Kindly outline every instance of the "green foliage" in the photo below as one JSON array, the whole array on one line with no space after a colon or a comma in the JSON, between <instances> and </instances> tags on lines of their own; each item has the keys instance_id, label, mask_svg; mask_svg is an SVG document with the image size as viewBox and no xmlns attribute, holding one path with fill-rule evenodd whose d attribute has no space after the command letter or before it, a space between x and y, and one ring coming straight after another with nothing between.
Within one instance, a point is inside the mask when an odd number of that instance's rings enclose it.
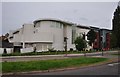
<instances>
[{"instance_id":1,"label":"green foliage","mask_svg":"<svg viewBox=\"0 0 120 77\"><path fill-rule=\"evenodd\" d=\"M115 35L114 34L111 34L110 38L111 36L110 44L110 48L116 48L117 46L117 39Z\"/></svg>"},{"instance_id":2,"label":"green foliage","mask_svg":"<svg viewBox=\"0 0 120 77\"><path fill-rule=\"evenodd\" d=\"M53 49L55 48L48 48L48 51L53 52L57 51Z\"/></svg>"},{"instance_id":3,"label":"green foliage","mask_svg":"<svg viewBox=\"0 0 120 77\"><path fill-rule=\"evenodd\" d=\"M50 51L42 52L35 52L23 53L16 53L4 54L0 55L3 56L27 56L40 55L55 55L62 54L66 54L66 52L64 51L59 51L52 49L54 50L50 49ZM68 54L76 54L81 52L75 51L68 51L67 55ZM56 54L56 52L57 52L57 53Z\"/></svg>"},{"instance_id":4,"label":"green foliage","mask_svg":"<svg viewBox=\"0 0 120 77\"><path fill-rule=\"evenodd\" d=\"M76 66L74 67L79 66L81 66L90 64L97 63L108 60L105 58L96 58L84 57L80 57L78 58L71 58L67 59L55 60L48 60L34 61L19 62L2 62L2 72L17 72L30 71L45 70L55 69L60 68L71 67Z\"/></svg>"},{"instance_id":5,"label":"green foliage","mask_svg":"<svg viewBox=\"0 0 120 77\"><path fill-rule=\"evenodd\" d=\"M112 20L113 25L113 29L112 34L113 38L112 36L112 42L116 42L114 44L116 43L116 45L112 46L114 48L119 47L120 49L120 33L119 35L120 31L120 6L118 6L114 13L113 22ZM112 44L111 43L111 45L112 45Z\"/></svg>"},{"instance_id":6,"label":"green foliage","mask_svg":"<svg viewBox=\"0 0 120 77\"><path fill-rule=\"evenodd\" d=\"M92 44L96 38L96 33L92 28L87 34L87 38L89 41L89 45L92 46Z\"/></svg>"},{"instance_id":7,"label":"green foliage","mask_svg":"<svg viewBox=\"0 0 120 77\"><path fill-rule=\"evenodd\" d=\"M79 36L79 37L76 38L75 43L76 48L78 51L85 50L83 49L87 47L86 41Z\"/></svg>"}]
</instances>

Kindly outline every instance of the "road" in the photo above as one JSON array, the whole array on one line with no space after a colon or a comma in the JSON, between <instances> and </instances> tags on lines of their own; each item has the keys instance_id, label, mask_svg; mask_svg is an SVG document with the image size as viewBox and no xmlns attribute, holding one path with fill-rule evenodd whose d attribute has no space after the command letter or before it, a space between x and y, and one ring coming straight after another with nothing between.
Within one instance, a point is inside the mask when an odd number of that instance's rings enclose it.
<instances>
[{"instance_id":1,"label":"road","mask_svg":"<svg viewBox=\"0 0 120 77\"><path fill-rule=\"evenodd\" d=\"M107 64L99 66L95 66L89 67L85 68L87 67L78 69L64 71L54 72L45 73L41 73L29 74L30 75L118 75L118 65L120 65L120 64L114 63L110 64Z\"/></svg>"}]
</instances>

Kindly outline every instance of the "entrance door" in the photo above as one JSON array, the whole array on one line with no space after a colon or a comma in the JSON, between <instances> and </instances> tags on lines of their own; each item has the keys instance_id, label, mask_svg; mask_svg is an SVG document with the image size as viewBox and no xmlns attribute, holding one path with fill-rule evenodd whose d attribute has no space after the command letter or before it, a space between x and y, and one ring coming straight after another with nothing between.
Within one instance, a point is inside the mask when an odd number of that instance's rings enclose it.
<instances>
[{"instance_id":1,"label":"entrance door","mask_svg":"<svg viewBox=\"0 0 120 77\"><path fill-rule=\"evenodd\" d=\"M14 52L19 52L20 54L20 48L21 50L22 46L14 46Z\"/></svg>"}]
</instances>

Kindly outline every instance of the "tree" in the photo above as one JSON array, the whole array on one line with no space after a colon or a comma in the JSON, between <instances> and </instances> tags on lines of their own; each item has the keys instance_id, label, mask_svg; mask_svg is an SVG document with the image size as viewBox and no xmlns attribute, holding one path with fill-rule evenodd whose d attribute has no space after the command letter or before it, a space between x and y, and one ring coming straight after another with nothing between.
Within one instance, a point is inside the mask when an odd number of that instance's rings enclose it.
<instances>
[{"instance_id":1,"label":"tree","mask_svg":"<svg viewBox=\"0 0 120 77\"><path fill-rule=\"evenodd\" d=\"M75 43L76 48L78 51L85 50L83 49L87 47L86 41L79 36L79 37L76 38L74 43Z\"/></svg>"},{"instance_id":2,"label":"tree","mask_svg":"<svg viewBox=\"0 0 120 77\"><path fill-rule=\"evenodd\" d=\"M111 37L110 44L110 48L116 48L117 46L117 39L115 35L111 34L110 37Z\"/></svg>"},{"instance_id":3,"label":"tree","mask_svg":"<svg viewBox=\"0 0 120 77\"><path fill-rule=\"evenodd\" d=\"M33 51L35 54L36 50L36 47L34 47Z\"/></svg>"},{"instance_id":4,"label":"tree","mask_svg":"<svg viewBox=\"0 0 120 77\"><path fill-rule=\"evenodd\" d=\"M5 36L6 37L8 38L9 37L9 33L6 33Z\"/></svg>"},{"instance_id":5,"label":"tree","mask_svg":"<svg viewBox=\"0 0 120 77\"><path fill-rule=\"evenodd\" d=\"M89 45L92 46L92 44L96 38L96 33L92 28L87 34L87 38L89 41Z\"/></svg>"},{"instance_id":6,"label":"tree","mask_svg":"<svg viewBox=\"0 0 120 77\"><path fill-rule=\"evenodd\" d=\"M120 33L119 35L120 31L120 6L118 6L114 13L113 19L112 22L113 28L112 35L111 40L112 38L111 42L112 41L111 45L112 45L113 48L118 47L120 48ZM112 43L114 43L114 47L112 44ZM115 46L115 44L116 44L116 45Z\"/></svg>"},{"instance_id":7,"label":"tree","mask_svg":"<svg viewBox=\"0 0 120 77\"><path fill-rule=\"evenodd\" d=\"M8 39L8 37L2 35L1 37L0 35L0 41L5 42L9 42Z\"/></svg>"}]
</instances>

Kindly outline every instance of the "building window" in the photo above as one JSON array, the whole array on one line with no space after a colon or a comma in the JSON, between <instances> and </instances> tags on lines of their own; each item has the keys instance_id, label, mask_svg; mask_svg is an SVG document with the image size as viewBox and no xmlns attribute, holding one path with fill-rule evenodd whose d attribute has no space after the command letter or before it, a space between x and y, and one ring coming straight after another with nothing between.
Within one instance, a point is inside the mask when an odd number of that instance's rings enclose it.
<instances>
[{"instance_id":1,"label":"building window","mask_svg":"<svg viewBox=\"0 0 120 77\"><path fill-rule=\"evenodd\" d=\"M54 28L55 26L55 22L53 22L51 21L50 27Z\"/></svg>"},{"instance_id":2,"label":"building window","mask_svg":"<svg viewBox=\"0 0 120 77\"><path fill-rule=\"evenodd\" d=\"M33 26L37 28L38 27L40 27L40 22L38 22Z\"/></svg>"},{"instance_id":3,"label":"building window","mask_svg":"<svg viewBox=\"0 0 120 77\"><path fill-rule=\"evenodd\" d=\"M75 27L72 27L72 44L74 44L75 39L76 31Z\"/></svg>"},{"instance_id":4,"label":"building window","mask_svg":"<svg viewBox=\"0 0 120 77\"><path fill-rule=\"evenodd\" d=\"M52 45L50 44L48 44L48 49L51 49L52 47Z\"/></svg>"},{"instance_id":5,"label":"building window","mask_svg":"<svg viewBox=\"0 0 120 77\"><path fill-rule=\"evenodd\" d=\"M38 29L37 28L32 32L34 33L38 33Z\"/></svg>"},{"instance_id":6,"label":"building window","mask_svg":"<svg viewBox=\"0 0 120 77\"><path fill-rule=\"evenodd\" d=\"M47 51L47 44L42 44L42 49L43 51Z\"/></svg>"},{"instance_id":7,"label":"building window","mask_svg":"<svg viewBox=\"0 0 120 77\"><path fill-rule=\"evenodd\" d=\"M63 24L58 22L51 22L51 25L50 26L54 28L59 28L60 30L63 26Z\"/></svg>"},{"instance_id":8,"label":"building window","mask_svg":"<svg viewBox=\"0 0 120 77\"><path fill-rule=\"evenodd\" d=\"M60 28L63 28L63 24L61 22L60 24Z\"/></svg>"},{"instance_id":9,"label":"building window","mask_svg":"<svg viewBox=\"0 0 120 77\"><path fill-rule=\"evenodd\" d=\"M42 44L38 43L36 46L36 47L38 50L42 50Z\"/></svg>"},{"instance_id":10,"label":"building window","mask_svg":"<svg viewBox=\"0 0 120 77\"><path fill-rule=\"evenodd\" d=\"M52 23L50 27L54 27L54 24L53 26Z\"/></svg>"}]
</instances>

